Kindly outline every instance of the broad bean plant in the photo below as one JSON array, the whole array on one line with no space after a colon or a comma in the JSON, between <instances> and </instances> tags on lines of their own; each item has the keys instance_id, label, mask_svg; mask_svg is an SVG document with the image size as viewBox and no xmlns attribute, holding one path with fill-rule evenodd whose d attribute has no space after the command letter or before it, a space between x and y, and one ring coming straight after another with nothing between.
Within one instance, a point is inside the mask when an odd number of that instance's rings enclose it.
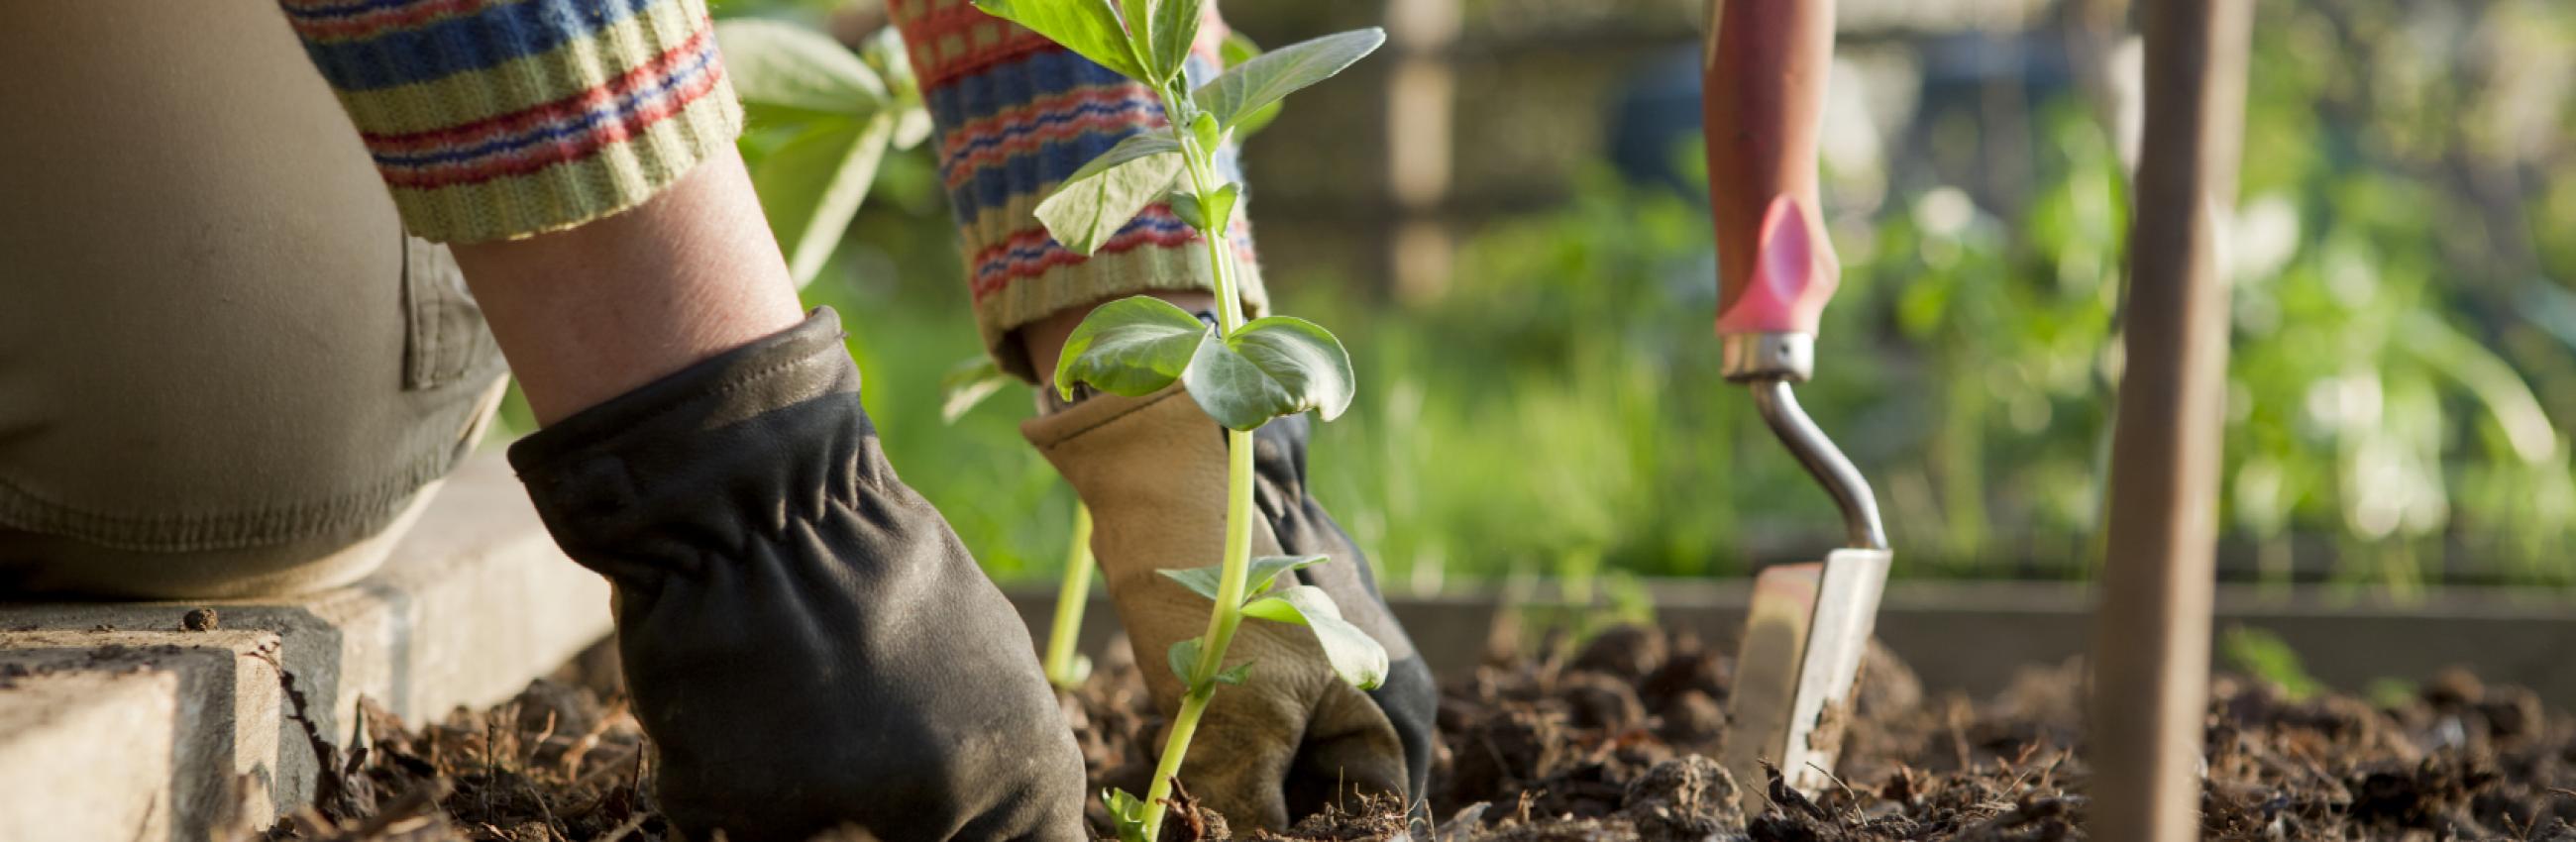
<instances>
[{"instance_id":1,"label":"broad bean plant","mask_svg":"<svg viewBox=\"0 0 2576 842\"><path fill-rule=\"evenodd\" d=\"M1123 840L1153 840L1160 830L1173 785L1198 725L1219 686L1250 681L1254 662L1225 663L1228 644L1246 617L1310 628L1338 676L1366 690L1385 679L1389 656L1372 638L1344 619L1325 591L1281 576L1325 557L1251 556L1254 432L1272 419L1317 410L1327 421L1347 410L1355 391L1351 363L1341 341L1319 324L1283 315L1246 320L1239 305L1241 272L1228 234L1243 187L1220 174L1214 156L1232 135L1268 118L1282 97L1335 75L1382 45L1385 34L1373 28L1326 36L1244 59L1195 88L1182 70L1199 33L1206 0L975 0L979 9L1025 27L1152 90L1162 105L1167 124L1129 137L1073 173L1034 211L1056 241L1089 255L1150 204L1162 202L1197 233L1207 251L1219 308L1213 328L1182 308L1152 297L1131 297L1098 307L1068 338L1053 380L1068 400L1079 384L1125 396L1145 396L1181 383L1198 406L1227 431L1228 484L1222 558L1210 566L1165 571L1165 575L1214 603L1205 634L1173 645L1168 664L1186 688L1148 792L1141 798L1115 790L1102 795Z\"/></svg>"}]
</instances>

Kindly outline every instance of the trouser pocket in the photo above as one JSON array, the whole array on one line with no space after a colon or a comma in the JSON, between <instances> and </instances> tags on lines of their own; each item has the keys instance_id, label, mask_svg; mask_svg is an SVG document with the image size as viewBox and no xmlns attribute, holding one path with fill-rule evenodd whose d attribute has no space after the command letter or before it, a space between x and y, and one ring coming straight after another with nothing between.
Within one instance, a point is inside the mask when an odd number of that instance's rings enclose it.
<instances>
[{"instance_id":1,"label":"trouser pocket","mask_svg":"<svg viewBox=\"0 0 2576 842\"><path fill-rule=\"evenodd\" d=\"M496 351L478 307L447 247L405 235L403 239L404 266L402 291L406 330L403 388L412 392L435 389L486 371Z\"/></svg>"}]
</instances>

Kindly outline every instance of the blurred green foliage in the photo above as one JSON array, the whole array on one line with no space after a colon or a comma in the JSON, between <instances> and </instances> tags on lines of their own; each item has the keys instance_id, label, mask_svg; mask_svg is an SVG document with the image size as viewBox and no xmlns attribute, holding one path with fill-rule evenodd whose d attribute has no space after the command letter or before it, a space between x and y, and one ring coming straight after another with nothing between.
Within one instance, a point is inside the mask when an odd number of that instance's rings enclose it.
<instances>
[{"instance_id":1,"label":"blurred green foliage","mask_svg":"<svg viewBox=\"0 0 2576 842\"><path fill-rule=\"evenodd\" d=\"M2239 209L2227 222L2235 293L2222 509L2230 577L2348 581L2403 588L2440 580L2567 584L2576 571L2557 551L2576 537L2576 483L2563 424L2576 405L2576 181L2576 93L2528 74L2568 68L2562 45L2576 42L2576 7L2499 0L2466 4L2261 4ZM1314 487L1400 589L1527 575L1732 575L1750 559L1818 554L1839 535L1832 507L1718 376L1706 213L1696 197L1627 184L1595 164L1560 207L1486 224L1462 244L1454 288L1433 307L1399 308L1347 279L1294 275L1295 256L1269 256L1281 309L1337 325L1359 368L1361 396L1345 419L1316 429ZM1985 207L1959 186L1904 183L1832 223L1847 275L1821 336L1819 376L1799 396L1876 483L1900 560L1897 575L2081 577L2096 557L2118 352L2128 198L2120 156L2100 110L2068 98L2031 113L2027 190L2009 213ZM892 459L999 578L1040 578L1060 563L1072 499L1014 429L1030 408L1016 388L947 426L940 418L939 380L953 362L978 351L949 220L925 150L887 158L868 204L808 299L841 309Z\"/></svg>"},{"instance_id":2,"label":"blurred green foliage","mask_svg":"<svg viewBox=\"0 0 2576 842\"><path fill-rule=\"evenodd\" d=\"M2276 634L2267 630L2239 625L2221 631L2218 643L2219 653L2227 668L2241 672L2271 684L2284 698L2294 701L2307 699L2325 688L2307 672L2297 651ZM2389 692L2375 685L2372 696L2385 699Z\"/></svg>"}]
</instances>

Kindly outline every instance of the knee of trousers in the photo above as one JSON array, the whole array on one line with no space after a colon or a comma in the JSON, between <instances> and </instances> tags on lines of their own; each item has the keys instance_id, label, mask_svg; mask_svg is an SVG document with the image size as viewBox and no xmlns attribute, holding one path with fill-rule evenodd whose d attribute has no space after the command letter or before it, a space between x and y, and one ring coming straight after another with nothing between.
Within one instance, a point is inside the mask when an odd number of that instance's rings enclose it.
<instances>
[{"instance_id":1,"label":"knee of trousers","mask_svg":"<svg viewBox=\"0 0 2576 842\"><path fill-rule=\"evenodd\" d=\"M216 273L169 277L94 277L67 282L30 278L38 300L13 315L0 307L0 594L167 599L271 596L344 584L372 571L440 479L474 448L506 382L499 356L444 250L384 229L385 271L311 277L234 277L261 273Z\"/></svg>"},{"instance_id":2,"label":"knee of trousers","mask_svg":"<svg viewBox=\"0 0 2576 842\"><path fill-rule=\"evenodd\" d=\"M406 237L367 148L273 4L102 0L28 8L0 27L0 53L12 57L11 84L0 85L0 114L43 114L41 130L0 131L0 599L39 587L114 596L210 597L323 585L364 572L369 541L386 535L468 448L502 373L499 357L445 250Z\"/></svg>"}]
</instances>

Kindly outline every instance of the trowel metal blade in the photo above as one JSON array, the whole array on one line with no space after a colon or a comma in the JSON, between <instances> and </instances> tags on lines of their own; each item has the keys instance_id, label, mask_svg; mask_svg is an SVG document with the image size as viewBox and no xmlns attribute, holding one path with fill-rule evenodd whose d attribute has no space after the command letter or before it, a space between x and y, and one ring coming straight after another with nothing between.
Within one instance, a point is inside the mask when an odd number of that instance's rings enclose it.
<instances>
[{"instance_id":1,"label":"trowel metal blade","mask_svg":"<svg viewBox=\"0 0 2576 842\"><path fill-rule=\"evenodd\" d=\"M1888 550L1838 549L1824 561L1771 566L1756 575L1730 697L1725 764L1737 780L1747 810L1760 810L1766 803L1767 780L1760 762L1776 764L1790 785L1811 796L1824 787L1839 751L1843 729L1849 718L1848 702L1869 642L1892 556Z\"/></svg>"}]
</instances>

